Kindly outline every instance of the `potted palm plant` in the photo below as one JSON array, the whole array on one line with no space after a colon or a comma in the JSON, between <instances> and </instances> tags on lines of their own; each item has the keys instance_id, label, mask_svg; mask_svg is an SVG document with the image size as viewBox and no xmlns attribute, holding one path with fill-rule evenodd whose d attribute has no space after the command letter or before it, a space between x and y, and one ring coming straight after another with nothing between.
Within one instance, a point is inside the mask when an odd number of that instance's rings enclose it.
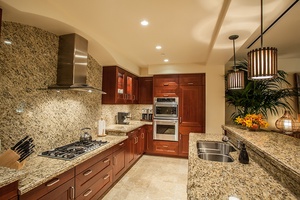
<instances>
[{"instance_id":1,"label":"potted palm plant","mask_svg":"<svg viewBox=\"0 0 300 200\"><path fill-rule=\"evenodd\" d=\"M276 78L257 81L247 80L247 60L244 61L240 61L236 67L237 69L245 71L245 88L241 90L226 90L225 94L226 102L235 108L235 112L231 114L231 119L235 120L238 117L244 117L248 114L262 114L266 119L268 112L273 115L278 114L278 109L282 108L286 110L292 111L293 109L288 101L294 96L297 96L297 91L293 89L286 88L292 86L286 79L287 73L281 70L278 70ZM224 79L226 80L227 74Z\"/></svg>"}]
</instances>

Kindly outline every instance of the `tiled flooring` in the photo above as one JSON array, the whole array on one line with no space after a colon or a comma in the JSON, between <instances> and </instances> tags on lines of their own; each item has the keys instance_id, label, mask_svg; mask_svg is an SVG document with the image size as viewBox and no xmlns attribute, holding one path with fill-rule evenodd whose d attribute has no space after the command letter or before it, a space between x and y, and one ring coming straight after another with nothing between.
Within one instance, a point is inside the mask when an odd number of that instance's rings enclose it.
<instances>
[{"instance_id":1,"label":"tiled flooring","mask_svg":"<svg viewBox=\"0 0 300 200\"><path fill-rule=\"evenodd\" d=\"M119 181L106 195L102 200L186 200L187 198L186 190L187 186L187 182L188 160L180 158L161 157L155 156L143 155L139 160Z\"/></svg>"}]
</instances>

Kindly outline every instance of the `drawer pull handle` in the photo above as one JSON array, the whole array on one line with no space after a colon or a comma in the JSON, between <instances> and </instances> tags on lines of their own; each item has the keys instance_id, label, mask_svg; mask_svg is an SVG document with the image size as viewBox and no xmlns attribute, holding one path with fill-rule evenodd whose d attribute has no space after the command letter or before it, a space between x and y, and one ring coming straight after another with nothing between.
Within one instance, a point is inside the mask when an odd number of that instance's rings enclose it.
<instances>
[{"instance_id":1,"label":"drawer pull handle","mask_svg":"<svg viewBox=\"0 0 300 200\"><path fill-rule=\"evenodd\" d=\"M72 200L75 198L75 190L73 186L70 188L70 191L71 195L70 195Z\"/></svg>"},{"instance_id":2,"label":"drawer pull handle","mask_svg":"<svg viewBox=\"0 0 300 200\"><path fill-rule=\"evenodd\" d=\"M188 85L193 85L195 83L189 82Z\"/></svg>"},{"instance_id":3,"label":"drawer pull handle","mask_svg":"<svg viewBox=\"0 0 300 200\"><path fill-rule=\"evenodd\" d=\"M165 95L165 94L162 96L167 97L170 95Z\"/></svg>"},{"instance_id":4,"label":"drawer pull handle","mask_svg":"<svg viewBox=\"0 0 300 200\"><path fill-rule=\"evenodd\" d=\"M123 142L119 144L119 146L123 146L124 144L124 142Z\"/></svg>"},{"instance_id":5,"label":"drawer pull handle","mask_svg":"<svg viewBox=\"0 0 300 200\"><path fill-rule=\"evenodd\" d=\"M169 86L169 84L167 83L162 84L165 86Z\"/></svg>"},{"instance_id":6,"label":"drawer pull handle","mask_svg":"<svg viewBox=\"0 0 300 200\"><path fill-rule=\"evenodd\" d=\"M106 163L110 161L110 159L108 158L104 160L103 159L103 163Z\"/></svg>"},{"instance_id":7,"label":"drawer pull handle","mask_svg":"<svg viewBox=\"0 0 300 200\"><path fill-rule=\"evenodd\" d=\"M85 176L86 176L90 175L93 171L92 170L88 170L82 174Z\"/></svg>"},{"instance_id":8,"label":"drawer pull handle","mask_svg":"<svg viewBox=\"0 0 300 200\"><path fill-rule=\"evenodd\" d=\"M110 176L108 173L105 177L103 177L104 180L108 179Z\"/></svg>"},{"instance_id":9,"label":"drawer pull handle","mask_svg":"<svg viewBox=\"0 0 300 200\"><path fill-rule=\"evenodd\" d=\"M163 147L167 148L169 146L163 145Z\"/></svg>"},{"instance_id":10,"label":"drawer pull handle","mask_svg":"<svg viewBox=\"0 0 300 200\"><path fill-rule=\"evenodd\" d=\"M85 197L86 197L92 193L92 190L90 189L82 195Z\"/></svg>"},{"instance_id":11,"label":"drawer pull handle","mask_svg":"<svg viewBox=\"0 0 300 200\"><path fill-rule=\"evenodd\" d=\"M60 181L60 179L58 178L55 179L46 184L47 188L48 187L52 186Z\"/></svg>"}]
</instances>

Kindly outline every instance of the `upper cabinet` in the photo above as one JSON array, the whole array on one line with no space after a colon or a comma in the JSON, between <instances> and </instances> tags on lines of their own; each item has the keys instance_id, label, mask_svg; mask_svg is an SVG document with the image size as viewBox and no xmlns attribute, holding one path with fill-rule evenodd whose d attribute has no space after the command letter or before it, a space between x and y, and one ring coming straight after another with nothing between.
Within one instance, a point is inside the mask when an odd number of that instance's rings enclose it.
<instances>
[{"instance_id":1,"label":"upper cabinet","mask_svg":"<svg viewBox=\"0 0 300 200\"><path fill-rule=\"evenodd\" d=\"M142 104L153 104L153 78L151 77L139 77L139 103Z\"/></svg>"},{"instance_id":2,"label":"upper cabinet","mask_svg":"<svg viewBox=\"0 0 300 200\"><path fill-rule=\"evenodd\" d=\"M178 86L179 84L179 75L154 75L153 78L153 91L154 89L153 96L156 97L177 97L179 93L178 94L179 90Z\"/></svg>"},{"instance_id":3,"label":"upper cabinet","mask_svg":"<svg viewBox=\"0 0 300 200\"><path fill-rule=\"evenodd\" d=\"M103 76L102 89L108 94L103 94L102 97L102 103L105 104L126 104L137 103L138 101L138 77L117 66L107 66L103 67Z\"/></svg>"}]
</instances>

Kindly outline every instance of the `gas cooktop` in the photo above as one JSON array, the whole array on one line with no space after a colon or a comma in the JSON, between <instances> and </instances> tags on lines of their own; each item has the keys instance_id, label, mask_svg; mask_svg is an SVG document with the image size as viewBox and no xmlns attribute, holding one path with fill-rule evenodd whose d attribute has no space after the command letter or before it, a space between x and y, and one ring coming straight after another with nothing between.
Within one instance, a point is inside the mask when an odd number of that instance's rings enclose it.
<instances>
[{"instance_id":1,"label":"gas cooktop","mask_svg":"<svg viewBox=\"0 0 300 200\"><path fill-rule=\"evenodd\" d=\"M40 154L38 155L41 156L51 158L66 160L71 160L76 158L86 153L96 149L108 143L107 141L98 141L94 140L92 141L80 141L72 143L47 151L43 152Z\"/></svg>"}]
</instances>

